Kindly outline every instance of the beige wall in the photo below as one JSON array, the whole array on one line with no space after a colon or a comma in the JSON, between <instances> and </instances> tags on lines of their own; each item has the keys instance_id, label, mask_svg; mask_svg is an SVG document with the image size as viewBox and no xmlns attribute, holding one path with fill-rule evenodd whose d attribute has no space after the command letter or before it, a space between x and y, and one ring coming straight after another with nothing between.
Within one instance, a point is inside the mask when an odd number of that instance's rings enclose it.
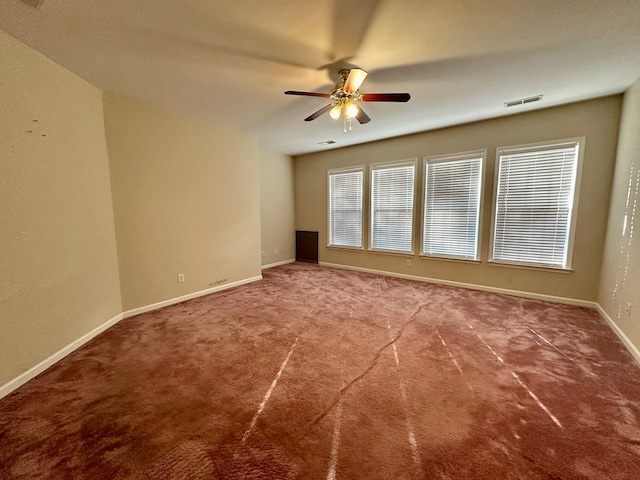
<instances>
[{"instance_id":1,"label":"beige wall","mask_svg":"<svg viewBox=\"0 0 640 480\"><path fill-rule=\"evenodd\" d=\"M293 159L289 156L260 149L260 180L261 230L262 260L263 266L294 259L295 255L294 178Z\"/></svg>"},{"instance_id":2,"label":"beige wall","mask_svg":"<svg viewBox=\"0 0 640 480\"><path fill-rule=\"evenodd\" d=\"M101 91L0 31L0 203L1 207L0 250L0 386L12 380L121 312L120 292L107 154L104 131Z\"/></svg>"},{"instance_id":3,"label":"beige wall","mask_svg":"<svg viewBox=\"0 0 640 480\"><path fill-rule=\"evenodd\" d=\"M245 135L204 121L186 117L114 94L105 94L105 123L111 170L114 210L117 235L123 306L125 311L260 275L260 186L258 142L256 137ZM176 283L179 272L185 275L185 283Z\"/></svg>"},{"instance_id":4,"label":"beige wall","mask_svg":"<svg viewBox=\"0 0 640 480\"><path fill-rule=\"evenodd\" d=\"M596 302L611 182L615 157L621 101L620 95L560 107L547 109L357 146L296 157L296 229L320 231L320 261L417 276ZM418 179L422 179L422 157L469 151L487 148L481 236L481 263L477 264L413 257L410 268L404 264L408 257L364 252L354 252L327 248L327 170L332 168L418 158ZM586 143L572 272L566 273L488 265L494 179L495 151L499 147L575 137L586 136ZM421 211L417 207L415 223L415 245L419 245ZM421 204L422 182L417 180L416 206ZM373 122L363 128L376 128Z\"/></svg>"},{"instance_id":5,"label":"beige wall","mask_svg":"<svg viewBox=\"0 0 640 480\"><path fill-rule=\"evenodd\" d=\"M635 346L640 351L640 242L638 238L640 234L640 78L625 94L624 99L617 156L610 209L598 303ZM628 304L632 305L627 313Z\"/></svg>"}]
</instances>

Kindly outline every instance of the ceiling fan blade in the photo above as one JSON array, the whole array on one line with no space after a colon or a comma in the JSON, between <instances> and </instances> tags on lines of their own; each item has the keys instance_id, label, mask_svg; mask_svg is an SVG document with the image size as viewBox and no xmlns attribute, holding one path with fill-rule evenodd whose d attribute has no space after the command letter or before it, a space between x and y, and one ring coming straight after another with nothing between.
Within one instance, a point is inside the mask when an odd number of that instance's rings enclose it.
<instances>
[{"instance_id":1,"label":"ceiling fan blade","mask_svg":"<svg viewBox=\"0 0 640 480\"><path fill-rule=\"evenodd\" d=\"M283 93L287 95L291 95L310 96L315 97L330 98L331 95L327 93L309 92L298 91L294 91L288 90L290 91L286 91Z\"/></svg>"},{"instance_id":2,"label":"ceiling fan blade","mask_svg":"<svg viewBox=\"0 0 640 480\"><path fill-rule=\"evenodd\" d=\"M359 105L358 107L358 113L356 116L357 121L361 124L365 124L371 121L371 119L363 110Z\"/></svg>"},{"instance_id":3,"label":"ceiling fan blade","mask_svg":"<svg viewBox=\"0 0 640 480\"><path fill-rule=\"evenodd\" d=\"M329 104L322 108L317 111L311 115L304 119L304 121L310 121L314 120L320 116L327 112L334 106L333 104Z\"/></svg>"},{"instance_id":4,"label":"ceiling fan blade","mask_svg":"<svg viewBox=\"0 0 640 480\"><path fill-rule=\"evenodd\" d=\"M345 82L343 87L343 91L347 93L354 93L359 89L362 84L368 73L361 69L355 68L350 70L349 74Z\"/></svg>"},{"instance_id":5,"label":"ceiling fan blade","mask_svg":"<svg viewBox=\"0 0 640 480\"><path fill-rule=\"evenodd\" d=\"M366 102L408 102L411 98L410 94L406 93L371 93L367 94L362 94L360 100Z\"/></svg>"}]
</instances>

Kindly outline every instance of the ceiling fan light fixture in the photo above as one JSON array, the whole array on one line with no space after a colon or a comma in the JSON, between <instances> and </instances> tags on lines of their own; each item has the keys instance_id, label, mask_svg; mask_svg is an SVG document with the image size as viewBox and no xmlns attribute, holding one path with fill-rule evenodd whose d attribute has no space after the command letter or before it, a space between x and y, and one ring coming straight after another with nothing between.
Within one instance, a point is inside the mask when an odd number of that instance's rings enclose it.
<instances>
[{"instance_id":1,"label":"ceiling fan light fixture","mask_svg":"<svg viewBox=\"0 0 640 480\"><path fill-rule=\"evenodd\" d=\"M350 102L345 105L345 114L346 118L350 119L354 118L358 115L359 111L358 107L355 103L351 102Z\"/></svg>"},{"instance_id":2,"label":"ceiling fan light fixture","mask_svg":"<svg viewBox=\"0 0 640 480\"><path fill-rule=\"evenodd\" d=\"M330 115L332 119L337 120L339 119L341 114L342 104L338 103L332 107L328 114Z\"/></svg>"}]
</instances>

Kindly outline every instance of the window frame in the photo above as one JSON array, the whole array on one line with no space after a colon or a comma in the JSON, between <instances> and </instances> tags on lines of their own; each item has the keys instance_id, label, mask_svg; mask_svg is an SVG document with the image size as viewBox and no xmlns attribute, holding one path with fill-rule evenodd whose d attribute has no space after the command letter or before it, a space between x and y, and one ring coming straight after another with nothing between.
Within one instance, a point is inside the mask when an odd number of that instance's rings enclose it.
<instances>
[{"instance_id":1,"label":"window frame","mask_svg":"<svg viewBox=\"0 0 640 480\"><path fill-rule=\"evenodd\" d=\"M424 258L467 262L476 263L480 263L481 259L481 249L483 210L483 202L487 153L486 149L442 155L424 157L423 161L422 184L421 222L420 243L420 257ZM480 157L480 169L478 181L478 189L477 210L475 240L475 250L473 258L460 255L450 255L439 253L426 253L424 249L425 237L427 226L425 222L427 193L428 169L428 164L439 163L443 163L470 160Z\"/></svg>"},{"instance_id":2,"label":"window frame","mask_svg":"<svg viewBox=\"0 0 640 480\"><path fill-rule=\"evenodd\" d=\"M493 196L493 202L488 264L516 268L542 270L561 272L569 272L573 270L573 257L579 207L580 190L586 138L583 136L542 142L500 147L496 148ZM571 212L568 224L568 233L566 245L566 261L564 266L557 266L550 264L539 264L531 262L496 259L494 254L496 229L498 193L500 174L501 156L509 153L532 152L538 150L542 151L554 148L565 148L575 146L577 150L576 164L574 170L574 180L571 205L570 203Z\"/></svg>"},{"instance_id":3,"label":"window frame","mask_svg":"<svg viewBox=\"0 0 640 480\"><path fill-rule=\"evenodd\" d=\"M364 251L364 238L366 230L365 217L365 165L357 165L359 166L344 167L327 170L327 248L344 249L355 251ZM332 222L332 200L331 179L332 175L344 174L357 172L361 173L360 216L361 229L360 236L360 245L356 246L335 244L331 244L332 234L331 224Z\"/></svg>"},{"instance_id":4,"label":"window frame","mask_svg":"<svg viewBox=\"0 0 640 480\"><path fill-rule=\"evenodd\" d=\"M415 256L415 226L416 204L416 190L417 158L390 162L377 163L369 165L369 206L368 245L368 251L374 253L378 253L396 255ZM394 168L409 167L413 167L413 177L411 197L412 201L410 247L410 251L380 248L373 246L375 225L374 220L375 213L374 206L374 171Z\"/></svg>"}]
</instances>

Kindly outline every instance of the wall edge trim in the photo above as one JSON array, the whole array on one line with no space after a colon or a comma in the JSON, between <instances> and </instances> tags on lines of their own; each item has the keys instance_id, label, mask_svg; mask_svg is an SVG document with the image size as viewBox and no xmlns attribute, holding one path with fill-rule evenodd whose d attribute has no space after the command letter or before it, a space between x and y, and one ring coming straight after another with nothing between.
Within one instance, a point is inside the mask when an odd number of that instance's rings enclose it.
<instances>
[{"instance_id":1,"label":"wall edge trim","mask_svg":"<svg viewBox=\"0 0 640 480\"><path fill-rule=\"evenodd\" d=\"M261 266L262 271L263 270L287 264L294 263L295 259L291 258L293 259L289 259L269 264Z\"/></svg>"},{"instance_id":2,"label":"wall edge trim","mask_svg":"<svg viewBox=\"0 0 640 480\"><path fill-rule=\"evenodd\" d=\"M608 325L618 337L637 363L640 365L640 351L626 335L624 332L617 324L608 314L598 302L596 305L598 311Z\"/></svg>"},{"instance_id":3,"label":"wall edge trim","mask_svg":"<svg viewBox=\"0 0 640 480\"><path fill-rule=\"evenodd\" d=\"M6 396L43 372L68 355L123 319L125 317L120 313L82 336L56 352L37 364L0 387L0 399Z\"/></svg>"},{"instance_id":4,"label":"wall edge trim","mask_svg":"<svg viewBox=\"0 0 640 480\"><path fill-rule=\"evenodd\" d=\"M125 311L122 314L124 318L129 318L144 313L152 311L189 300L228 289L262 280L262 275L252 277L248 278L198 291L178 297L176 297L144 306Z\"/></svg>"},{"instance_id":5,"label":"wall edge trim","mask_svg":"<svg viewBox=\"0 0 640 480\"><path fill-rule=\"evenodd\" d=\"M570 305L597 309L597 303L592 301L562 297L508 289L480 285L439 279L398 273L339 264L320 262L319 264L323 266L338 268L377 274L412 280L437 284L451 286L508 295Z\"/></svg>"}]
</instances>

